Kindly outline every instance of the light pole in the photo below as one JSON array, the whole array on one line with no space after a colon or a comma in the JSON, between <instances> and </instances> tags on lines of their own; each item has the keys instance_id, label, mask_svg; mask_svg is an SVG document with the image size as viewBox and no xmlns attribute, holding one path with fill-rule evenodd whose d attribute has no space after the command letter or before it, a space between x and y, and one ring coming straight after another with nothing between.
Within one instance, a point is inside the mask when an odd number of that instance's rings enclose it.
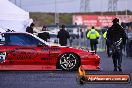
<instances>
[{"instance_id":1,"label":"light pole","mask_svg":"<svg viewBox=\"0 0 132 88\"><path fill-rule=\"evenodd\" d=\"M101 1L100 5L101 3L100 7L101 5L100 9L101 7L100 11L101 9L101 16L103 16L103 1L101 0L100 3Z\"/></svg>"},{"instance_id":2,"label":"light pole","mask_svg":"<svg viewBox=\"0 0 132 88\"><path fill-rule=\"evenodd\" d=\"M126 0L125 5L126 5L126 9L125 13L126 17L126 23L128 21L128 17L126 16L128 16L127 7L127 0Z\"/></svg>"},{"instance_id":3,"label":"light pole","mask_svg":"<svg viewBox=\"0 0 132 88\"><path fill-rule=\"evenodd\" d=\"M22 4L21 1L21 0L20 1L20 8Z\"/></svg>"},{"instance_id":4,"label":"light pole","mask_svg":"<svg viewBox=\"0 0 132 88\"><path fill-rule=\"evenodd\" d=\"M55 0L55 24L58 24L59 22L59 13L57 11L57 0Z\"/></svg>"}]
</instances>

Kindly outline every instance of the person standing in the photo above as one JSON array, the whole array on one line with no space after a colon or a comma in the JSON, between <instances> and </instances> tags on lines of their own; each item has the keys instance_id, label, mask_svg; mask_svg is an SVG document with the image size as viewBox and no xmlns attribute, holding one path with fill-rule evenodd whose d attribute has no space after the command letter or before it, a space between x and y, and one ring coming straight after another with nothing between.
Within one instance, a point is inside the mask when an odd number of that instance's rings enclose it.
<instances>
[{"instance_id":1,"label":"person standing","mask_svg":"<svg viewBox=\"0 0 132 88\"><path fill-rule=\"evenodd\" d=\"M59 44L62 46L66 46L67 44L67 39L71 38L70 37L69 33L65 30L65 25L62 25L62 27L58 33L57 36L58 39L59 37Z\"/></svg>"},{"instance_id":2,"label":"person standing","mask_svg":"<svg viewBox=\"0 0 132 88\"><path fill-rule=\"evenodd\" d=\"M85 45L88 47L89 45L90 47L89 42L89 38L88 40L87 35L89 31L89 29L87 29L85 33L86 41L85 40ZM89 48L86 48L86 50L87 49Z\"/></svg>"},{"instance_id":3,"label":"person standing","mask_svg":"<svg viewBox=\"0 0 132 88\"><path fill-rule=\"evenodd\" d=\"M106 39L109 39L112 50L112 56L114 67L114 71L117 71L117 67L119 71L122 71L121 65L122 61L122 49L125 44L126 44L126 40L127 38L126 34L124 30L119 24L119 19L115 18L116 19L113 19L112 23L113 21L113 25L108 29L106 37L108 38Z\"/></svg>"},{"instance_id":4,"label":"person standing","mask_svg":"<svg viewBox=\"0 0 132 88\"><path fill-rule=\"evenodd\" d=\"M42 32L38 34L38 37L44 40L45 41L47 41L47 39L50 39L50 34L47 32L45 31L47 30L46 26L43 26L42 31Z\"/></svg>"},{"instance_id":5,"label":"person standing","mask_svg":"<svg viewBox=\"0 0 132 88\"><path fill-rule=\"evenodd\" d=\"M82 29L80 29L80 34L79 38L80 46L84 45L83 44L83 35L84 37Z\"/></svg>"},{"instance_id":6,"label":"person standing","mask_svg":"<svg viewBox=\"0 0 132 88\"><path fill-rule=\"evenodd\" d=\"M70 36L69 40L70 46L72 46L73 40L73 36Z\"/></svg>"},{"instance_id":7,"label":"person standing","mask_svg":"<svg viewBox=\"0 0 132 88\"><path fill-rule=\"evenodd\" d=\"M97 49L98 39L100 35L99 34L95 29L93 25L91 29L87 34L87 38L90 39L90 44L92 52L93 51L95 51L96 54Z\"/></svg>"},{"instance_id":8,"label":"person standing","mask_svg":"<svg viewBox=\"0 0 132 88\"><path fill-rule=\"evenodd\" d=\"M111 56L110 51L110 43L109 38L108 40L106 36L107 34L107 30L106 32L104 32L103 36L105 40L106 38L106 42L107 52L108 57L110 57Z\"/></svg>"},{"instance_id":9,"label":"person standing","mask_svg":"<svg viewBox=\"0 0 132 88\"><path fill-rule=\"evenodd\" d=\"M31 26L26 28L26 32L33 34L33 30L35 26L35 25L36 24L32 23L29 25Z\"/></svg>"}]
</instances>

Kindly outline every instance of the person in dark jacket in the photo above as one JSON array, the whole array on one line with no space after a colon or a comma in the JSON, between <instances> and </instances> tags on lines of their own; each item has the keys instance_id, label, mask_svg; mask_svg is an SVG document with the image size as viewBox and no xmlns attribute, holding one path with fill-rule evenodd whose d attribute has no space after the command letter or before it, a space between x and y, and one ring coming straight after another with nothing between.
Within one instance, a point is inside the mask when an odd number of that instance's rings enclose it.
<instances>
[{"instance_id":1,"label":"person in dark jacket","mask_svg":"<svg viewBox=\"0 0 132 88\"><path fill-rule=\"evenodd\" d=\"M31 26L26 28L26 32L33 34L33 28L36 26L34 25L36 24L32 23L29 25Z\"/></svg>"},{"instance_id":2,"label":"person in dark jacket","mask_svg":"<svg viewBox=\"0 0 132 88\"><path fill-rule=\"evenodd\" d=\"M45 41L47 41L47 39L50 39L50 36L48 32L46 32L47 28L46 30L46 26L43 26L42 30L43 32L38 34L38 37L44 40Z\"/></svg>"},{"instance_id":3,"label":"person in dark jacket","mask_svg":"<svg viewBox=\"0 0 132 88\"><path fill-rule=\"evenodd\" d=\"M61 28L57 35L57 38L59 38L59 44L62 46L66 46L67 44L67 39L71 38L70 37L69 33L65 30L65 25L62 25L62 30Z\"/></svg>"},{"instance_id":4,"label":"person in dark jacket","mask_svg":"<svg viewBox=\"0 0 132 88\"><path fill-rule=\"evenodd\" d=\"M117 71L117 67L119 71L122 71L121 67L122 57L122 51L123 45L125 45L127 37L125 32L123 28L119 25L119 19L115 18L116 19L113 19L112 23L113 21L113 25L108 29L107 34L106 36L109 41L112 41L110 43L112 50L112 56L114 67L114 71Z\"/></svg>"}]
</instances>

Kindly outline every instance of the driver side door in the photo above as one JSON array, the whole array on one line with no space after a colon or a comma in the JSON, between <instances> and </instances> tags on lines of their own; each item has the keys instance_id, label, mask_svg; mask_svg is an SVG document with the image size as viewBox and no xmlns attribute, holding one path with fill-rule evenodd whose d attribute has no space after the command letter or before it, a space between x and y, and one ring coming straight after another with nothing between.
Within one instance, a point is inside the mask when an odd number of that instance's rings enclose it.
<instances>
[{"instance_id":1,"label":"driver side door","mask_svg":"<svg viewBox=\"0 0 132 88\"><path fill-rule=\"evenodd\" d=\"M6 36L7 43L6 41L6 47L7 57L6 57L10 62L10 64L19 65L30 65L45 64L43 63L42 62L40 56L41 58L42 54L44 54L42 55L47 57L45 58L49 58L49 51L45 52L47 53L43 53L41 51L41 47L36 46L40 43L43 43L32 36L33 35L24 34L18 33L20 34L15 34L11 33L13 34L8 34L4 35Z\"/></svg>"}]
</instances>

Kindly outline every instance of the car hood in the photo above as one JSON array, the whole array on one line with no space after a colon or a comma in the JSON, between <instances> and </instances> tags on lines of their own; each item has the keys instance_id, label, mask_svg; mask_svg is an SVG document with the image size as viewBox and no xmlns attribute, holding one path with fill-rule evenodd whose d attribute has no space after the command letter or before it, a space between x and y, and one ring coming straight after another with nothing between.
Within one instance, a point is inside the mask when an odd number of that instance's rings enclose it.
<instances>
[{"instance_id":1,"label":"car hood","mask_svg":"<svg viewBox=\"0 0 132 88\"><path fill-rule=\"evenodd\" d=\"M79 48L75 48L67 46L63 46L55 45L50 47L52 47L56 48L54 47L58 48L62 51L69 52L73 52L77 53L78 52L79 53L84 52L88 52L90 51Z\"/></svg>"},{"instance_id":2,"label":"car hood","mask_svg":"<svg viewBox=\"0 0 132 88\"><path fill-rule=\"evenodd\" d=\"M94 56L97 58L98 58L98 55L93 52L90 52L90 51L79 48L75 48L66 46L52 46L50 47L58 50L59 50L60 55L61 54L66 53L74 53L78 55L79 56L81 57L79 58L90 58Z\"/></svg>"}]
</instances>

